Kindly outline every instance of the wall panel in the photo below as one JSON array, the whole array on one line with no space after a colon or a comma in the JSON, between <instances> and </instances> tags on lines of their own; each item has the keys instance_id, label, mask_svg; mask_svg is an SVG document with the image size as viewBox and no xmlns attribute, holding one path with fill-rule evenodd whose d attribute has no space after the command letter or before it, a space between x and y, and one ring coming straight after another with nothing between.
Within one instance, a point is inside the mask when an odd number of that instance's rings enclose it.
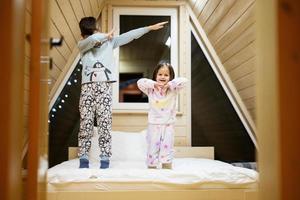
<instances>
[{"instance_id":1,"label":"wall panel","mask_svg":"<svg viewBox=\"0 0 300 200\"><path fill-rule=\"evenodd\" d=\"M241 1L235 0L208 0L204 5L202 0L197 0L195 1L188 1L195 15L198 16L198 20L204 29L210 41L215 49L223 64L239 93L242 96L250 96L255 98L255 92L254 88L256 84L255 81L255 46L254 44L256 39L255 30L255 17L254 12L255 4L255 0L245 0ZM251 108L251 115L254 119L255 106ZM201 5L201 9L197 8L196 5ZM244 89L251 86L252 89Z\"/></svg>"},{"instance_id":2,"label":"wall panel","mask_svg":"<svg viewBox=\"0 0 300 200\"><path fill-rule=\"evenodd\" d=\"M211 42L227 71L253 118L255 111L255 44L255 23L254 12L255 0L247 0L243 1L235 0L189 0L188 2L192 8L200 23L204 28ZM125 4L132 1L126 1L82 0L58 0L54 1L50 1L51 11L51 22L50 26L51 34L58 38L62 34L65 40L62 47L54 48L51 53L54 60L54 67L50 74L53 84L49 87L54 91L51 91L52 97L60 84L55 82L61 82L72 62L69 60L75 58L72 53L76 47L77 42L80 38L78 23L81 18L85 16L97 16L103 8L102 25L103 28L109 27L107 17L109 8L108 4L113 7L116 1L119 7L124 2ZM121 114L114 114L113 127L118 128L132 130L139 130L147 125L145 116L135 115L141 119ZM183 115L178 116L177 128L187 127L188 122L187 113L187 105L188 93L182 94L184 100L182 104L184 110ZM187 137L181 136L176 140L181 144L188 144ZM146 1L139 1L138 5L148 6ZM163 5L163 1L159 1L158 5ZM147 1L153 3L151 5L155 6L154 2L158 1ZM132 120L133 122L129 124L127 120ZM138 120L139 125L134 127ZM169 0L168 5L173 4ZM181 71L186 72L183 68Z\"/></svg>"}]
</instances>

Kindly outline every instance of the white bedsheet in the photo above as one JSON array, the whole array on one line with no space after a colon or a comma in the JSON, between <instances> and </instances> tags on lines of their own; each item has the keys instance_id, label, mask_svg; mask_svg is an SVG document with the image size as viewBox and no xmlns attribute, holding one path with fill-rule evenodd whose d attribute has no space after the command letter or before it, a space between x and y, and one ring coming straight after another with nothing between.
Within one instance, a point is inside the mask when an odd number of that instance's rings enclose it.
<instances>
[{"instance_id":1,"label":"white bedsheet","mask_svg":"<svg viewBox=\"0 0 300 200\"><path fill-rule=\"evenodd\" d=\"M79 162L78 159L70 160L62 163L53 167L48 170L48 183L54 185L69 183L85 183L89 182L104 183L106 182L111 183L122 183L126 182L135 183L157 183L181 185L197 185L205 183L220 184L239 185L255 183L258 181L258 174L256 171L244 168L236 167L224 162L206 159L188 158L175 158L173 164L173 170L163 169L148 169L143 161L128 161L116 162L118 161L111 162L111 167L108 169L99 169L99 163L91 163L89 169L78 169Z\"/></svg>"}]
</instances>

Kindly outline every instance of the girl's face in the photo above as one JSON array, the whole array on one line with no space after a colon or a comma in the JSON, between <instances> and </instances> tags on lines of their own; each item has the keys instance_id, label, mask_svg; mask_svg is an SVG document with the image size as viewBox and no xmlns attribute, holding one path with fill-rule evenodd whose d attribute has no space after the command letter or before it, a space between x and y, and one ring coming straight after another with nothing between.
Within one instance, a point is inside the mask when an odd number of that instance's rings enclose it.
<instances>
[{"instance_id":1,"label":"girl's face","mask_svg":"<svg viewBox=\"0 0 300 200\"><path fill-rule=\"evenodd\" d=\"M168 67L164 66L162 67L158 70L158 72L156 76L156 80L159 84L164 85L168 83L170 79L170 73Z\"/></svg>"}]
</instances>

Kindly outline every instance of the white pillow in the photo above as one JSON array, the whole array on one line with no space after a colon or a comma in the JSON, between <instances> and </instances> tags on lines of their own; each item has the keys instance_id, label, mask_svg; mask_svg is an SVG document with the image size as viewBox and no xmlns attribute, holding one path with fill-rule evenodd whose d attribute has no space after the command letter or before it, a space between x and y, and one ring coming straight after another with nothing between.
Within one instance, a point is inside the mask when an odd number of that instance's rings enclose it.
<instances>
[{"instance_id":1,"label":"white pillow","mask_svg":"<svg viewBox=\"0 0 300 200\"><path fill-rule=\"evenodd\" d=\"M112 136L112 155L111 160L114 161L146 161L147 144L146 141L146 130L139 132L131 132L113 131L111 132ZM100 158L99 159L100 150L98 144L98 137L97 128L94 129L94 134L91 140L92 144L91 143L91 148L89 154L89 158L91 162L99 162Z\"/></svg>"}]
</instances>

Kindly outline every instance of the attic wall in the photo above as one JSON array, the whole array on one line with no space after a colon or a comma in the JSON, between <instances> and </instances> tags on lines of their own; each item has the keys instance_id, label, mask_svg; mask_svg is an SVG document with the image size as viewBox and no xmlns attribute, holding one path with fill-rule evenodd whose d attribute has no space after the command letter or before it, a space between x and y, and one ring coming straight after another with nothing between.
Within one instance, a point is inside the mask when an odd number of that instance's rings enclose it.
<instances>
[{"instance_id":1,"label":"attic wall","mask_svg":"<svg viewBox=\"0 0 300 200\"><path fill-rule=\"evenodd\" d=\"M255 4L255 0L245 0L241 1L235 0L187 0L204 29L234 84L253 119L255 120L255 27L254 8ZM108 15L107 10L107 4L116 4L121 5L121 1L128 4L133 1L135 5L143 5L143 2L148 2L143 0L131 1L123 1L113 0L108 1L102 0L54 0L50 2L50 14L51 18L50 29L50 36L57 37L64 35L64 43L62 47L54 48L51 52L54 62L53 68L50 72L50 77L52 80L50 87L50 98L52 97L78 53L77 48L74 48L80 37L78 23L81 17L91 15L97 17L103 9L103 14ZM172 2L184 2L186 1L148 1L149 5L156 4L161 4L161 6L172 5ZM30 15L30 10L28 9L26 15Z\"/></svg>"},{"instance_id":2,"label":"attic wall","mask_svg":"<svg viewBox=\"0 0 300 200\"><path fill-rule=\"evenodd\" d=\"M49 35L54 38L64 37L64 41L62 47L55 47L50 51L50 55L53 59L53 67L49 75L52 81L49 87L50 93L50 97L55 92L57 88L60 83L75 57L77 54L77 48L75 48L78 40L80 39L80 31L78 27L78 24L81 18L85 16L91 16L98 17L103 6L105 1L103 0L50 0L49 3L50 18L49 29ZM30 33L31 1L27 0L26 15L26 33ZM29 43L26 41L26 54L25 58L27 71L28 68L30 57L29 53L30 51ZM28 80L29 74L27 73L24 80Z\"/></svg>"},{"instance_id":3,"label":"attic wall","mask_svg":"<svg viewBox=\"0 0 300 200\"><path fill-rule=\"evenodd\" d=\"M203 27L233 82L253 118L255 118L255 83L254 79L255 73L255 62L254 43L255 39L254 30L254 0L236 1L238 0L210 0L168 1L116 0L54 0L50 2L50 36L55 37L64 36L64 42L62 46L51 50L51 55L53 58L53 68L50 72L50 76L52 83L50 86L50 98L52 98L73 62L79 52L75 45L80 38L78 26L79 20L84 16L93 16L98 17L100 13L103 17L102 22L102 29L106 30L108 28L113 6L128 6L133 4L137 6L158 6L167 7L176 5L180 8L181 15L185 15L184 6L178 6L187 2L192 8L200 23ZM126 113L126 115L115 113L113 128L121 130L135 131L143 129L146 125L146 114L130 114ZM176 143L178 145L188 145L190 141L189 113L188 112L188 93L184 93L181 98L187 98L182 103L183 113L178 117L177 128L178 133ZM189 55L180 54L179 62L179 66L187 66ZM189 73L184 69L180 69L181 75L185 76ZM187 45L189 41L179 40L181 46ZM180 18L182 24L188 25L188 20ZM27 8L26 13L27 18L30 18L30 8ZM181 29L179 35L187 34ZM135 126L127 122L132 122L139 125ZM29 55L26 55L26 61L29 61Z\"/></svg>"},{"instance_id":4,"label":"attic wall","mask_svg":"<svg viewBox=\"0 0 300 200\"><path fill-rule=\"evenodd\" d=\"M62 0L54 0L50 2L50 36L55 37L64 36L64 43L62 47L54 48L51 52L51 57L53 57L54 65L50 73L50 78L52 79L52 83L50 86L50 98L52 98L73 62L79 52L75 45L80 38L80 35L78 25L79 20L84 16L93 16L97 17L101 13L101 27L105 32L111 25L111 20L112 10L114 6L122 6L137 5L145 7L152 5L158 7L165 6L166 2L168 7L175 7L183 3L178 3L178 1L108 1L76 0L68 1ZM147 125L147 113L146 111L141 114L133 113L114 113L113 128L115 130L132 131L139 131L145 129ZM190 131L188 130L189 122L188 124L187 101L182 100L180 105L182 111L178 117L178 121L175 128L177 133L175 141L176 145L186 145L190 143ZM181 98L186 98L189 96L185 93ZM180 71L185 72L180 75L186 76L185 70ZM98 11L94 9L98 7Z\"/></svg>"},{"instance_id":5,"label":"attic wall","mask_svg":"<svg viewBox=\"0 0 300 200\"><path fill-rule=\"evenodd\" d=\"M202 26L216 51L221 61L229 75L253 119L255 120L255 101L256 97L255 92L255 26L255 18L254 14L255 0L245 0L241 1L235 0L187 0L193 10L199 22Z\"/></svg>"},{"instance_id":6,"label":"attic wall","mask_svg":"<svg viewBox=\"0 0 300 200\"><path fill-rule=\"evenodd\" d=\"M62 46L51 50L50 56L54 58L53 60L54 62L53 68L50 73L50 76L52 80L52 84L50 86L50 98L52 97L63 79L69 68L73 62L78 53L76 46L77 42L80 38L80 31L78 27L78 24L81 18L85 16L93 16L98 18L105 1L103 0L73 0L69 1L63 0L54 0L50 2L50 25L49 29L51 37L59 38L62 34L64 38L64 42Z\"/></svg>"}]
</instances>

